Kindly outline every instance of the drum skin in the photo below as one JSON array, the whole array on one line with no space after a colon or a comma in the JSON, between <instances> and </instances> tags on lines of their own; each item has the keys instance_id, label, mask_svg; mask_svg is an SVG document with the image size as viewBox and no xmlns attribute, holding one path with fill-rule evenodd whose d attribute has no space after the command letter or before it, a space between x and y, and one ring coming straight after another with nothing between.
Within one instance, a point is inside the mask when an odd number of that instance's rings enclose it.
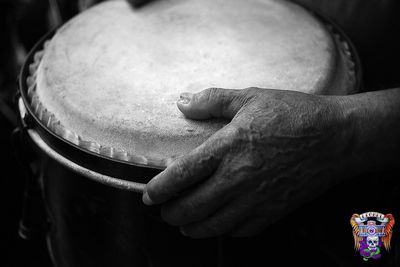
<instances>
[{"instance_id":1,"label":"drum skin","mask_svg":"<svg viewBox=\"0 0 400 267\"><path fill-rule=\"evenodd\" d=\"M186 119L176 106L176 102L181 92L194 93L209 87L242 89L252 87L291 90L317 94L348 94L354 90L354 70L347 46L325 25L300 6L286 1L264 0L178 0L156 1L140 9L132 10L124 0L104 2L76 16L62 26L49 41L36 70L36 88L31 91L31 98L37 102L37 113L46 118L52 117L48 127L63 137L86 149L97 150L99 154L113 157L117 156L131 162L147 164L164 168L174 159L188 153L206 140L228 122L215 120L203 121Z\"/></svg>"},{"instance_id":2,"label":"drum skin","mask_svg":"<svg viewBox=\"0 0 400 267\"><path fill-rule=\"evenodd\" d=\"M169 226L161 220L159 206L149 207L142 204L141 195L107 186L93 181L79 175L65 168L43 154L43 174L42 181L44 196L46 201L49 224L48 239L48 244L52 259L57 267L122 266L218 266L218 239L195 240L183 236L176 227Z\"/></svg>"}]
</instances>

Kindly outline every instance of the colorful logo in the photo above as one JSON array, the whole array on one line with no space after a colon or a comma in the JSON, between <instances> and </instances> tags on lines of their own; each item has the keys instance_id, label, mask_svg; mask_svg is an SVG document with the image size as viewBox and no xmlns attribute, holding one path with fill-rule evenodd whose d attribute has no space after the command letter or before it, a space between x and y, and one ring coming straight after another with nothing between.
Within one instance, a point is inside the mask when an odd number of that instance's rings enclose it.
<instances>
[{"instance_id":1,"label":"colorful logo","mask_svg":"<svg viewBox=\"0 0 400 267\"><path fill-rule=\"evenodd\" d=\"M393 227L395 222L394 218L392 214L386 214L386 215L376 212L367 212L360 215L358 214L353 214L350 220L351 225L353 230L353 235L355 243L355 247L356 251L359 251L364 261L368 261L370 259L381 259L381 249L382 243L385 248L388 252L390 249L390 244L392 236L393 231Z\"/></svg>"}]
</instances>

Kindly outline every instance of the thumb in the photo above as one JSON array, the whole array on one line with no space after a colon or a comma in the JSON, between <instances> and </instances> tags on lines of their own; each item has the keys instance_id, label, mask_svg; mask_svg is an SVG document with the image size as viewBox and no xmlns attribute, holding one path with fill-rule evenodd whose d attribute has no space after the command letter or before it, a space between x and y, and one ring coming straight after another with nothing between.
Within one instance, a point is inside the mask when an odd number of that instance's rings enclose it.
<instances>
[{"instance_id":1,"label":"thumb","mask_svg":"<svg viewBox=\"0 0 400 267\"><path fill-rule=\"evenodd\" d=\"M247 101L248 97L244 90L215 88L209 88L195 94L187 93L182 93L177 103L178 108L187 118L194 119L225 118L231 120Z\"/></svg>"}]
</instances>

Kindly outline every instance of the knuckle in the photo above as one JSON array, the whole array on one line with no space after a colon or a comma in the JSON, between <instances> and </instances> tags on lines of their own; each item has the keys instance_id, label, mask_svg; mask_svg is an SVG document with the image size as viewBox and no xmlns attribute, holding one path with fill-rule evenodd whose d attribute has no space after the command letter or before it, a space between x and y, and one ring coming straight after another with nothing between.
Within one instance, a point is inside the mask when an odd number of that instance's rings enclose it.
<instances>
[{"instance_id":1,"label":"knuckle","mask_svg":"<svg viewBox=\"0 0 400 267\"><path fill-rule=\"evenodd\" d=\"M243 92L242 97L246 99L247 99L247 101L251 100L255 100L256 99L260 96L261 96L262 92L268 91L266 89L262 89L255 87L250 87L243 90Z\"/></svg>"},{"instance_id":2,"label":"knuckle","mask_svg":"<svg viewBox=\"0 0 400 267\"><path fill-rule=\"evenodd\" d=\"M228 130L227 136L233 144L238 145L247 141L248 133L248 129L240 125L231 125L233 126L229 127L229 132Z\"/></svg>"},{"instance_id":3,"label":"knuckle","mask_svg":"<svg viewBox=\"0 0 400 267\"><path fill-rule=\"evenodd\" d=\"M202 100L209 102L218 98L221 96L221 89L219 88L209 88L202 91L202 92L201 96Z\"/></svg>"},{"instance_id":4,"label":"knuckle","mask_svg":"<svg viewBox=\"0 0 400 267\"><path fill-rule=\"evenodd\" d=\"M189 176L190 176L189 169L191 168L187 168L187 164L185 160L184 159L180 159L174 163L174 176L175 174L178 179L180 181L181 181Z\"/></svg>"},{"instance_id":5,"label":"knuckle","mask_svg":"<svg viewBox=\"0 0 400 267\"><path fill-rule=\"evenodd\" d=\"M254 95L258 95L261 89L256 87L249 87L244 89L244 93L249 96Z\"/></svg>"},{"instance_id":6,"label":"knuckle","mask_svg":"<svg viewBox=\"0 0 400 267\"><path fill-rule=\"evenodd\" d=\"M231 137L236 137L241 135L243 131L243 126L239 125L231 124L229 128L229 133Z\"/></svg>"}]
</instances>

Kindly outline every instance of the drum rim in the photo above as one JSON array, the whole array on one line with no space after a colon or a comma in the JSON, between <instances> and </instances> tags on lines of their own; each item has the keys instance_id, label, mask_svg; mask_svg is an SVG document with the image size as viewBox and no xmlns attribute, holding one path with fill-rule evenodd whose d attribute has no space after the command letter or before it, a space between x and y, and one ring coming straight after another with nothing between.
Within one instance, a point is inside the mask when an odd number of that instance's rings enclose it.
<instances>
[{"instance_id":1,"label":"drum rim","mask_svg":"<svg viewBox=\"0 0 400 267\"><path fill-rule=\"evenodd\" d=\"M63 137L58 135L48 128L38 117L33 110L28 95L28 87L27 80L31 75L29 71L29 67L34 61L34 57L36 53L44 49L45 42L52 38L58 28L51 30L40 39L29 52L25 60L18 77L19 93L20 94L27 112L27 117L23 119L26 127L37 130L42 139L52 148L66 158L89 169L126 180L138 182L147 182L149 178L158 174L161 170L165 169L165 166L156 165L150 161L146 164L118 159L97 153L73 143ZM341 42L347 43L351 55L348 55L354 64L353 68L355 79L355 84L354 89L351 93L359 92L362 88L362 67L360 58L354 45L350 39L337 24L317 12L306 7L302 6L324 25L334 38L334 34L338 35ZM134 174L139 172L143 174L137 181L137 177L130 178L127 174L132 173Z\"/></svg>"},{"instance_id":2,"label":"drum rim","mask_svg":"<svg viewBox=\"0 0 400 267\"><path fill-rule=\"evenodd\" d=\"M354 70L355 81L355 85L354 89L351 94L357 93L362 91L363 87L363 83L362 76L363 73L361 60L358 53L356 48L353 42L339 25L324 15L310 8L300 4L298 4L308 11L320 21L324 24L328 31L330 31L332 35L337 34L340 40L348 45L348 50L350 51L350 55L348 55L351 59L354 64L353 68ZM331 26L331 28L328 27Z\"/></svg>"},{"instance_id":3,"label":"drum rim","mask_svg":"<svg viewBox=\"0 0 400 267\"><path fill-rule=\"evenodd\" d=\"M26 113L25 118L20 117L22 128L33 129L37 131L46 144L63 156L72 161L89 169L97 171L100 173L117 177L126 180L138 182L148 182L148 179L158 174L163 168L159 166L154 166L150 164L141 164L109 157L99 154L79 146L53 132L47 127L43 123L37 116L33 110L27 94L28 90L27 79L30 75L29 70L29 65L34 62L34 55L39 51L43 49L44 43L54 35L57 29L57 27L43 36L35 45L28 54L19 74L18 81L19 90L18 92L23 102ZM135 177L139 172L141 177ZM133 177L129 177L130 173Z\"/></svg>"}]
</instances>

